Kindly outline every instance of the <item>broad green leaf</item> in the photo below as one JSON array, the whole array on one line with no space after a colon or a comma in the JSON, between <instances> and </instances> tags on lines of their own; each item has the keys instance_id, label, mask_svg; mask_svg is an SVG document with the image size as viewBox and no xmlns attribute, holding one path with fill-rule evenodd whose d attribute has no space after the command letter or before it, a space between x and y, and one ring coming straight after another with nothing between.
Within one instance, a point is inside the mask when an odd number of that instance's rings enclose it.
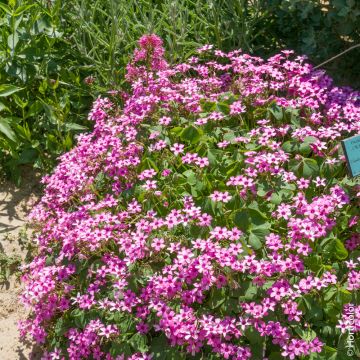
<instances>
[{"instance_id":1,"label":"broad green leaf","mask_svg":"<svg viewBox=\"0 0 360 360\"><path fill-rule=\"evenodd\" d=\"M340 260L345 260L348 256L348 252L345 247L342 241L336 238L334 238L327 242L323 249L323 251L327 258L336 258Z\"/></svg>"},{"instance_id":2,"label":"broad green leaf","mask_svg":"<svg viewBox=\"0 0 360 360\"><path fill-rule=\"evenodd\" d=\"M245 335L246 337L252 345L261 346L261 345L264 341L264 337L261 336L260 333L253 328L252 327L248 327L245 331Z\"/></svg>"},{"instance_id":3,"label":"broad green leaf","mask_svg":"<svg viewBox=\"0 0 360 360\"><path fill-rule=\"evenodd\" d=\"M31 105L26 115L26 117L28 117L33 116L39 114L42 110L43 112L43 105L40 101L36 100Z\"/></svg>"},{"instance_id":4,"label":"broad green leaf","mask_svg":"<svg viewBox=\"0 0 360 360\"><path fill-rule=\"evenodd\" d=\"M315 254L312 254L312 255L305 257L304 260L305 265L311 270L315 272L317 272L322 266L322 260L320 256Z\"/></svg>"},{"instance_id":5,"label":"broad green leaf","mask_svg":"<svg viewBox=\"0 0 360 360\"><path fill-rule=\"evenodd\" d=\"M84 328L87 323L86 320L85 315L85 311L78 308L74 309L76 310L73 310L72 314L71 314L74 320L75 324L78 328Z\"/></svg>"},{"instance_id":6,"label":"broad green leaf","mask_svg":"<svg viewBox=\"0 0 360 360\"><path fill-rule=\"evenodd\" d=\"M34 4L30 4L28 5L23 5L18 7L13 14L13 16L17 17L18 16L19 16L34 6L36 5Z\"/></svg>"},{"instance_id":7,"label":"broad green leaf","mask_svg":"<svg viewBox=\"0 0 360 360\"><path fill-rule=\"evenodd\" d=\"M10 120L7 118L0 118L0 133L4 134L6 137L15 142L17 139L15 132L13 130L10 125Z\"/></svg>"},{"instance_id":8,"label":"broad green leaf","mask_svg":"<svg viewBox=\"0 0 360 360\"><path fill-rule=\"evenodd\" d=\"M215 102L207 102L202 100L201 102L201 106L204 112L211 112L215 110L216 104Z\"/></svg>"},{"instance_id":9,"label":"broad green leaf","mask_svg":"<svg viewBox=\"0 0 360 360\"><path fill-rule=\"evenodd\" d=\"M224 302L226 298L225 294L224 289L220 289L216 288L211 291L210 296L208 302L208 306L213 310L219 308Z\"/></svg>"},{"instance_id":10,"label":"broad green leaf","mask_svg":"<svg viewBox=\"0 0 360 360\"><path fill-rule=\"evenodd\" d=\"M186 182L190 185L195 185L197 182L197 178L193 170L189 169L191 170L186 170L183 174L186 178Z\"/></svg>"},{"instance_id":11,"label":"broad green leaf","mask_svg":"<svg viewBox=\"0 0 360 360\"><path fill-rule=\"evenodd\" d=\"M7 13L8 15L12 15L12 10L5 4L0 2L0 9L1 9Z\"/></svg>"},{"instance_id":12,"label":"broad green leaf","mask_svg":"<svg viewBox=\"0 0 360 360\"><path fill-rule=\"evenodd\" d=\"M217 103L216 106L216 110L225 114L228 115L230 111L230 106L228 104L221 102L222 103Z\"/></svg>"},{"instance_id":13,"label":"broad green leaf","mask_svg":"<svg viewBox=\"0 0 360 360\"><path fill-rule=\"evenodd\" d=\"M13 33L15 34L10 34L7 41L8 45L11 50L14 50L19 40L19 38L17 32Z\"/></svg>"},{"instance_id":14,"label":"broad green leaf","mask_svg":"<svg viewBox=\"0 0 360 360\"><path fill-rule=\"evenodd\" d=\"M157 166L154 161L149 157L151 156L146 156L145 159L146 164L147 162L147 166L144 168L148 169L151 168L158 172L159 170Z\"/></svg>"},{"instance_id":15,"label":"broad green leaf","mask_svg":"<svg viewBox=\"0 0 360 360\"><path fill-rule=\"evenodd\" d=\"M323 317L323 310L321 306L313 299L310 297L308 297L304 296L304 299L307 309L305 316L307 320L318 321L322 319Z\"/></svg>"},{"instance_id":16,"label":"broad green leaf","mask_svg":"<svg viewBox=\"0 0 360 360\"><path fill-rule=\"evenodd\" d=\"M270 233L269 229L271 225L272 224L267 223L268 226L262 226L252 227L250 231L249 240L249 244L256 250L260 249L264 240L266 235Z\"/></svg>"},{"instance_id":17,"label":"broad green leaf","mask_svg":"<svg viewBox=\"0 0 360 360\"><path fill-rule=\"evenodd\" d=\"M202 131L194 126L191 125L183 130L180 136L180 137L182 140L186 140L192 143L193 144L199 142L202 135Z\"/></svg>"},{"instance_id":18,"label":"broad green leaf","mask_svg":"<svg viewBox=\"0 0 360 360\"><path fill-rule=\"evenodd\" d=\"M338 303L342 306L345 304L350 303L352 299L352 293L349 291L345 289L340 289L337 294L336 298Z\"/></svg>"},{"instance_id":19,"label":"broad green leaf","mask_svg":"<svg viewBox=\"0 0 360 360\"><path fill-rule=\"evenodd\" d=\"M218 164L218 159L222 159L221 158L224 153L222 150L212 148L210 149L209 149L207 153L207 157L209 161L210 165L212 165L213 166Z\"/></svg>"},{"instance_id":20,"label":"broad green leaf","mask_svg":"<svg viewBox=\"0 0 360 360\"><path fill-rule=\"evenodd\" d=\"M0 111L10 111L8 107L4 104L0 102Z\"/></svg>"},{"instance_id":21,"label":"broad green leaf","mask_svg":"<svg viewBox=\"0 0 360 360\"><path fill-rule=\"evenodd\" d=\"M125 355L130 356L132 353L132 351L129 345L130 344L124 343L126 342L119 343L115 341L111 342L110 353L113 357L116 357L118 355Z\"/></svg>"},{"instance_id":22,"label":"broad green leaf","mask_svg":"<svg viewBox=\"0 0 360 360\"><path fill-rule=\"evenodd\" d=\"M281 121L283 118L283 108L275 104L272 104L271 107L268 108L269 111L277 121Z\"/></svg>"},{"instance_id":23,"label":"broad green leaf","mask_svg":"<svg viewBox=\"0 0 360 360\"><path fill-rule=\"evenodd\" d=\"M153 359L160 360L185 360L186 356L179 351L176 347L171 347L168 340L165 336L166 335L161 335L158 337L152 338L151 347L148 351L153 355Z\"/></svg>"},{"instance_id":24,"label":"broad green leaf","mask_svg":"<svg viewBox=\"0 0 360 360\"><path fill-rule=\"evenodd\" d=\"M286 142L282 145L282 147L285 152L299 154L306 156L310 154L311 150L310 144L317 140L313 137L306 137L302 142L298 140L293 139Z\"/></svg>"},{"instance_id":25,"label":"broad green leaf","mask_svg":"<svg viewBox=\"0 0 360 360\"><path fill-rule=\"evenodd\" d=\"M264 225L266 222L266 216L261 211L254 208L246 208L235 213L234 220L235 224L243 231L247 231L250 226L254 228L257 227Z\"/></svg>"},{"instance_id":26,"label":"broad green leaf","mask_svg":"<svg viewBox=\"0 0 360 360\"><path fill-rule=\"evenodd\" d=\"M5 97L10 95L23 89L16 86L8 84L3 84L1 85L0 86L0 97Z\"/></svg>"},{"instance_id":27,"label":"broad green leaf","mask_svg":"<svg viewBox=\"0 0 360 360\"><path fill-rule=\"evenodd\" d=\"M139 333L137 333L133 335L128 342L130 345L135 351L136 352L144 352L148 351L146 336Z\"/></svg>"},{"instance_id":28,"label":"broad green leaf","mask_svg":"<svg viewBox=\"0 0 360 360\"><path fill-rule=\"evenodd\" d=\"M245 292L244 297L247 300L254 300L256 298L257 294L257 287L250 282L248 283L248 287Z\"/></svg>"},{"instance_id":29,"label":"broad green leaf","mask_svg":"<svg viewBox=\"0 0 360 360\"><path fill-rule=\"evenodd\" d=\"M298 175L306 178L313 177L317 176L319 173L319 167L315 159L309 158L301 158L303 159L299 161L295 159L292 159L289 163L289 169L294 172Z\"/></svg>"},{"instance_id":30,"label":"broad green leaf","mask_svg":"<svg viewBox=\"0 0 360 360\"><path fill-rule=\"evenodd\" d=\"M305 158L303 161L303 166L302 175L305 177L313 177L319 174L319 167L316 161L316 160L309 158Z\"/></svg>"},{"instance_id":31,"label":"broad green leaf","mask_svg":"<svg viewBox=\"0 0 360 360\"><path fill-rule=\"evenodd\" d=\"M18 162L20 164L26 164L33 163L37 157L38 156L38 152L37 150L32 148L28 148L28 149L23 150L20 154Z\"/></svg>"},{"instance_id":32,"label":"broad green leaf","mask_svg":"<svg viewBox=\"0 0 360 360\"><path fill-rule=\"evenodd\" d=\"M250 224L250 219L247 212L243 210L236 212L234 218L234 222L241 230L246 231L248 228Z\"/></svg>"},{"instance_id":33,"label":"broad green leaf","mask_svg":"<svg viewBox=\"0 0 360 360\"><path fill-rule=\"evenodd\" d=\"M338 316L341 312L341 310L334 302L328 301L324 304L323 308L325 315L326 313L326 318L329 319L334 322L337 322L338 318Z\"/></svg>"},{"instance_id":34,"label":"broad green leaf","mask_svg":"<svg viewBox=\"0 0 360 360\"><path fill-rule=\"evenodd\" d=\"M272 352L269 356L269 360L284 360L284 358L281 354L280 352Z\"/></svg>"},{"instance_id":35,"label":"broad green leaf","mask_svg":"<svg viewBox=\"0 0 360 360\"><path fill-rule=\"evenodd\" d=\"M294 327L295 332L304 340L309 341L313 340L317 335L316 332L310 329L305 329L299 326L295 326L297 327Z\"/></svg>"},{"instance_id":36,"label":"broad green leaf","mask_svg":"<svg viewBox=\"0 0 360 360\"><path fill-rule=\"evenodd\" d=\"M82 131L87 130L87 127L74 123L66 123L65 125L66 129L71 130L77 130Z\"/></svg>"}]
</instances>

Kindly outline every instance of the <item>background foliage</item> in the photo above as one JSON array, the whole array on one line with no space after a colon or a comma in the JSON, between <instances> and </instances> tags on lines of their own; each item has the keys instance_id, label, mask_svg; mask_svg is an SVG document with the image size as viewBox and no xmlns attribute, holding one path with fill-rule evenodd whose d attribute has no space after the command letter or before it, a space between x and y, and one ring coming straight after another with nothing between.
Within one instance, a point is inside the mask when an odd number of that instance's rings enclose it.
<instances>
[{"instance_id":1,"label":"background foliage","mask_svg":"<svg viewBox=\"0 0 360 360\"><path fill-rule=\"evenodd\" d=\"M88 0L62 1L9 0L0 2L0 158L2 169L17 182L21 181L19 167L23 164L32 164L43 173L49 171L60 154L71 148L76 134L89 128L85 115L92 100L110 87L117 88L123 85L126 64L137 39L144 33L155 32L164 39L169 61L173 63L189 57L200 44L211 43L220 49L227 50L240 47L247 52L264 56L271 55L281 48L293 48L300 54L307 54L316 65L359 42L360 36L360 3L354 0L331 0L327 2L308 0L167 0L92 1ZM360 50L356 49L325 66L337 82L358 88L360 69L357 60Z\"/></svg>"}]
</instances>

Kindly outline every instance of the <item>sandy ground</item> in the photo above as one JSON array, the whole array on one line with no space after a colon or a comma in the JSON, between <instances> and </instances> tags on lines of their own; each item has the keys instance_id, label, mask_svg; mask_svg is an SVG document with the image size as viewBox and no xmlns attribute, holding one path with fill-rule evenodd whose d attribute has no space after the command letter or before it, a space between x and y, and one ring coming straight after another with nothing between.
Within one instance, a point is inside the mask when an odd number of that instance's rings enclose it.
<instances>
[{"instance_id":1,"label":"sandy ground","mask_svg":"<svg viewBox=\"0 0 360 360\"><path fill-rule=\"evenodd\" d=\"M28 172L23 181L23 185L17 188L11 183L4 181L0 181L0 253L10 256L17 255L24 259L27 251L20 235L24 228L26 215L30 209L29 208L39 192L38 182L34 175ZM26 317L26 312L18 301L18 296L21 291L21 285L16 275L13 274L5 281L0 282L0 360L33 359L40 359L39 350L29 341L25 342L20 340L17 328L17 321Z\"/></svg>"}]
</instances>

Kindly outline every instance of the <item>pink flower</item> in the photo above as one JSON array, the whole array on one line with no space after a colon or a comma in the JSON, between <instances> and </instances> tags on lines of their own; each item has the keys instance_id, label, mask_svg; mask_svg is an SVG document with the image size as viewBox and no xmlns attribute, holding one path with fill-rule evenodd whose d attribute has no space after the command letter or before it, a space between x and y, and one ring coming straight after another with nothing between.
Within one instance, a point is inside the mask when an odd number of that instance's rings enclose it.
<instances>
[{"instance_id":1,"label":"pink flower","mask_svg":"<svg viewBox=\"0 0 360 360\"><path fill-rule=\"evenodd\" d=\"M110 336L115 335L116 333L116 336L119 332L116 326L114 325L106 325L108 326L103 326L100 328L99 335L104 337L106 338L110 338Z\"/></svg>"},{"instance_id":2,"label":"pink flower","mask_svg":"<svg viewBox=\"0 0 360 360\"><path fill-rule=\"evenodd\" d=\"M142 322L136 325L136 329L137 329L139 333L144 334L146 334L149 330L149 326L146 324Z\"/></svg>"},{"instance_id":3,"label":"pink flower","mask_svg":"<svg viewBox=\"0 0 360 360\"><path fill-rule=\"evenodd\" d=\"M303 178L302 178L298 180L297 183L299 189L307 189L309 187L310 181L310 180Z\"/></svg>"},{"instance_id":4,"label":"pink flower","mask_svg":"<svg viewBox=\"0 0 360 360\"><path fill-rule=\"evenodd\" d=\"M327 185L326 184L326 179L323 179L319 177L318 177L314 180L313 181L316 185L318 187Z\"/></svg>"},{"instance_id":5,"label":"pink flower","mask_svg":"<svg viewBox=\"0 0 360 360\"><path fill-rule=\"evenodd\" d=\"M195 164L199 166L201 168L203 168L209 165L209 161L208 158L204 157L205 158L198 158L195 160Z\"/></svg>"},{"instance_id":6,"label":"pink flower","mask_svg":"<svg viewBox=\"0 0 360 360\"><path fill-rule=\"evenodd\" d=\"M143 188L148 191L153 190L157 188L157 181L153 180L147 180L144 185L142 185Z\"/></svg>"},{"instance_id":7,"label":"pink flower","mask_svg":"<svg viewBox=\"0 0 360 360\"><path fill-rule=\"evenodd\" d=\"M151 247L157 252L161 250L161 249L165 248L165 244L164 239L160 238L155 238L152 240Z\"/></svg>"},{"instance_id":8,"label":"pink flower","mask_svg":"<svg viewBox=\"0 0 360 360\"><path fill-rule=\"evenodd\" d=\"M282 218L286 220L288 220L291 215L291 206L286 204L280 204L276 210L278 218Z\"/></svg>"},{"instance_id":9,"label":"pink flower","mask_svg":"<svg viewBox=\"0 0 360 360\"><path fill-rule=\"evenodd\" d=\"M176 156L182 153L183 153L184 147L184 145L182 144L174 143L172 147L170 147L170 149L174 154Z\"/></svg>"},{"instance_id":10,"label":"pink flower","mask_svg":"<svg viewBox=\"0 0 360 360\"><path fill-rule=\"evenodd\" d=\"M197 49L198 54L199 53L202 53L210 50L214 47L212 46L214 45L209 44L205 45Z\"/></svg>"},{"instance_id":11,"label":"pink flower","mask_svg":"<svg viewBox=\"0 0 360 360\"><path fill-rule=\"evenodd\" d=\"M159 120L159 123L162 125L169 125L171 123L172 119L169 117L163 116L165 117L161 117Z\"/></svg>"},{"instance_id":12,"label":"pink flower","mask_svg":"<svg viewBox=\"0 0 360 360\"><path fill-rule=\"evenodd\" d=\"M230 201L232 197L227 191L224 192L214 191L213 194L210 195L211 200L215 201L216 202L222 202L226 203Z\"/></svg>"},{"instance_id":13,"label":"pink flower","mask_svg":"<svg viewBox=\"0 0 360 360\"><path fill-rule=\"evenodd\" d=\"M230 105L230 114L232 115L236 115L242 113L244 113L246 111L246 107L239 101L237 101Z\"/></svg>"}]
</instances>

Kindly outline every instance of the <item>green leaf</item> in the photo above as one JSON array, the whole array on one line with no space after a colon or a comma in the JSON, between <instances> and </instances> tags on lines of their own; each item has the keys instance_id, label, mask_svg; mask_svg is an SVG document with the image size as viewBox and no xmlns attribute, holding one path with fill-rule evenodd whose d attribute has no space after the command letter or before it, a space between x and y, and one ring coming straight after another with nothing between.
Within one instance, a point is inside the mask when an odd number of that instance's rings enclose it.
<instances>
[{"instance_id":1,"label":"green leaf","mask_svg":"<svg viewBox=\"0 0 360 360\"><path fill-rule=\"evenodd\" d=\"M351 302L352 298L352 293L349 291L345 289L340 289L337 294L337 296L336 298L338 303L342 306L347 303Z\"/></svg>"},{"instance_id":2,"label":"green leaf","mask_svg":"<svg viewBox=\"0 0 360 360\"><path fill-rule=\"evenodd\" d=\"M216 104L216 110L223 113L224 114L228 115L230 112L230 108L229 104L222 102Z\"/></svg>"},{"instance_id":3,"label":"green leaf","mask_svg":"<svg viewBox=\"0 0 360 360\"><path fill-rule=\"evenodd\" d=\"M337 322L338 318L339 313L340 315L341 309L340 309L332 302L329 301L325 302L323 309L328 319L329 319L333 322Z\"/></svg>"},{"instance_id":4,"label":"green leaf","mask_svg":"<svg viewBox=\"0 0 360 360\"><path fill-rule=\"evenodd\" d=\"M325 162L321 165L320 170L320 175L325 178L330 179L337 176L339 173L344 167L344 163L340 162L335 164L328 164Z\"/></svg>"},{"instance_id":5,"label":"green leaf","mask_svg":"<svg viewBox=\"0 0 360 360\"><path fill-rule=\"evenodd\" d=\"M311 270L315 272L317 272L322 266L322 261L321 256L312 254L312 255L309 256L304 258L304 262L307 267Z\"/></svg>"},{"instance_id":6,"label":"green leaf","mask_svg":"<svg viewBox=\"0 0 360 360\"><path fill-rule=\"evenodd\" d=\"M264 225L266 222L266 215L259 210L255 204L250 204L248 208L239 211L235 213L234 220L235 224L243 231L247 231L250 226L254 228L257 227Z\"/></svg>"},{"instance_id":7,"label":"green leaf","mask_svg":"<svg viewBox=\"0 0 360 360\"><path fill-rule=\"evenodd\" d=\"M268 110L273 116L276 120L280 122L283 118L283 108L275 104L272 104L271 107L268 108Z\"/></svg>"},{"instance_id":8,"label":"green leaf","mask_svg":"<svg viewBox=\"0 0 360 360\"><path fill-rule=\"evenodd\" d=\"M225 153L221 150L217 149L210 148L207 153L207 157L211 166L215 166L218 164L218 160L217 159L221 158L221 154L222 155Z\"/></svg>"},{"instance_id":9,"label":"green leaf","mask_svg":"<svg viewBox=\"0 0 360 360\"><path fill-rule=\"evenodd\" d=\"M43 105L40 101L36 100L31 105L26 115L26 117L28 117L33 116L39 114L42 110L43 112Z\"/></svg>"},{"instance_id":10,"label":"green leaf","mask_svg":"<svg viewBox=\"0 0 360 360\"><path fill-rule=\"evenodd\" d=\"M289 163L289 169L294 172L298 175L306 178L313 177L317 176L319 173L319 167L315 159L307 158L302 158L301 162L300 160L292 159Z\"/></svg>"},{"instance_id":11,"label":"green leaf","mask_svg":"<svg viewBox=\"0 0 360 360\"><path fill-rule=\"evenodd\" d=\"M264 338L260 335L260 333L251 327L248 327L245 331L245 335L246 337L252 345L258 346L262 344L264 342Z\"/></svg>"},{"instance_id":12,"label":"green leaf","mask_svg":"<svg viewBox=\"0 0 360 360\"><path fill-rule=\"evenodd\" d=\"M306 304L307 308L308 311L305 314L306 321L311 319L314 321L322 320L323 318L323 310L321 306L313 299L305 296L304 298L303 298Z\"/></svg>"},{"instance_id":13,"label":"green leaf","mask_svg":"<svg viewBox=\"0 0 360 360\"><path fill-rule=\"evenodd\" d=\"M132 353L130 346L126 343L122 342L123 343L113 342L112 342L110 350L110 354L114 357L115 357L118 355L126 355L130 356Z\"/></svg>"},{"instance_id":14,"label":"green leaf","mask_svg":"<svg viewBox=\"0 0 360 360\"><path fill-rule=\"evenodd\" d=\"M211 112L215 110L216 104L215 102L212 102L201 100L201 106L204 112Z\"/></svg>"},{"instance_id":15,"label":"green leaf","mask_svg":"<svg viewBox=\"0 0 360 360\"><path fill-rule=\"evenodd\" d=\"M149 351L153 356L153 359L160 360L183 360L187 357L186 356L180 352L178 350L176 347L170 347L170 345L165 335L161 335L161 336L153 338L151 343L151 347Z\"/></svg>"},{"instance_id":16,"label":"green leaf","mask_svg":"<svg viewBox=\"0 0 360 360\"><path fill-rule=\"evenodd\" d=\"M237 212L236 211L234 218L234 222L241 230L246 231L248 228L250 224L250 220L246 211L242 210Z\"/></svg>"},{"instance_id":17,"label":"green leaf","mask_svg":"<svg viewBox=\"0 0 360 360\"><path fill-rule=\"evenodd\" d=\"M8 84L2 84L4 85L0 85L0 97L5 97L10 95L23 89L16 86Z\"/></svg>"},{"instance_id":18,"label":"green leaf","mask_svg":"<svg viewBox=\"0 0 360 360\"><path fill-rule=\"evenodd\" d=\"M7 41L8 45L11 50L14 50L19 40L19 38L17 32L13 33L15 34L10 34L8 37Z\"/></svg>"},{"instance_id":19,"label":"green leaf","mask_svg":"<svg viewBox=\"0 0 360 360\"><path fill-rule=\"evenodd\" d=\"M180 136L181 140L186 140L194 144L200 141L200 139L203 133L202 132L202 131L194 126L191 125L183 130Z\"/></svg>"},{"instance_id":20,"label":"green leaf","mask_svg":"<svg viewBox=\"0 0 360 360\"><path fill-rule=\"evenodd\" d=\"M136 352L146 352L148 351L147 340L146 336L139 333L137 333L133 335L128 342L131 346Z\"/></svg>"},{"instance_id":21,"label":"green leaf","mask_svg":"<svg viewBox=\"0 0 360 360\"><path fill-rule=\"evenodd\" d=\"M86 324L85 313L84 311L79 309L74 309L72 313L72 317L74 318L75 325L79 328L84 328L87 323Z\"/></svg>"},{"instance_id":22,"label":"green leaf","mask_svg":"<svg viewBox=\"0 0 360 360\"><path fill-rule=\"evenodd\" d=\"M29 5L23 5L18 7L13 14L13 16L17 17L18 16L19 16L34 6L35 6L35 4L31 4Z\"/></svg>"},{"instance_id":23,"label":"green leaf","mask_svg":"<svg viewBox=\"0 0 360 360\"><path fill-rule=\"evenodd\" d=\"M38 152L37 150L32 148L28 148L28 149L23 150L20 154L18 162L20 164L26 164L33 163L37 157L38 156Z\"/></svg>"},{"instance_id":24,"label":"green leaf","mask_svg":"<svg viewBox=\"0 0 360 360\"><path fill-rule=\"evenodd\" d=\"M269 356L269 360L284 360L284 358L281 354L280 352L272 352Z\"/></svg>"},{"instance_id":25,"label":"green leaf","mask_svg":"<svg viewBox=\"0 0 360 360\"><path fill-rule=\"evenodd\" d=\"M170 132L178 136L180 136L184 129L181 127L175 127L171 129Z\"/></svg>"},{"instance_id":26,"label":"green leaf","mask_svg":"<svg viewBox=\"0 0 360 360\"><path fill-rule=\"evenodd\" d=\"M348 256L348 252L345 247L341 240L334 238L329 241L324 247L323 251L326 256L328 259L332 258L336 258L340 260L345 260Z\"/></svg>"},{"instance_id":27,"label":"green leaf","mask_svg":"<svg viewBox=\"0 0 360 360\"><path fill-rule=\"evenodd\" d=\"M249 238L249 244L256 250L260 249L262 247L262 243L264 240L266 235L270 233L269 229L272 225L269 223L265 223L264 225L251 228Z\"/></svg>"},{"instance_id":28,"label":"green leaf","mask_svg":"<svg viewBox=\"0 0 360 360\"><path fill-rule=\"evenodd\" d=\"M257 291L258 291L257 287L250 282L248 283L248 287L245 292L244 297L247 300L254 300L257 296Z\"/></svg>"},{"instance_id":29,"label":"green leaf","mask_svg":"<svg viewBox=\"0 0 360 360\"><path fill-rule=\"evenodd\" d=\"M295 326L297 327L294 327L295 332L304 340L309 341L313 340L317 335L316 332L310 329L305 329L299 326Z\"/></svg>"},{"instance_id":30,"label":"green leaf","mask_svg":"<svg viewBox=\"0 0 360 360\"><path fill-rule=\"evenodd\" d=\"M305 177L313 177L319 174L319 167L315 159L305 158L303 161L303 171L302 175Z\"/></svg>"},{"instance_id":31,"label":"green leaf","mask_svg":"<svg viewBox=\"0 0 360 360\"><path fill-rule=\"evenodd\" d=\"M0 2L0 9L1 9L7 13L7 14L12 15L12 10L5 4Z\"/></svg>"},{"instance_id":32,"label":"green leaf","mask_svg":"<svg viewBox=\"0 0 360 360\"><path fill-rule=\"evenodd\" d=\"M311 149L310 144L314 142L316 140L315 138L310 136L305 138L304 141L301 142L298 140L293 139L285 142L282 146L282 147L285 152L304 155L305 156L309 155L312 150Z\"/></svg>"},{"instance_id":33,"label":"green leaf","mask_svg":"<svg viewBox=\"0 0 360 360\"><path fill-rule=\"evenodd\" d=\"M4 134L6 137L15 142L16 142L17 139L15 133L11 127L10 124L10 119L6 118L0 118L0 132Z\"/></svg>"},{"instance_id":34,"label":"green leaf","mask_svg":"<svg viewBox=\"0 0 360 360\"><path fill-rule=\"evenodd\" d=\"M283 200L282 196L280 196L284 193L282 192L280 192L278 193L275 192L271 194L270 201L272 204L279 205Z\"/></svg>"},{"instance_id":35,"label":"green leaf","mask_svg":"<svg viewBox=\"0 0 360 360\"><path fill-rule=\"evenodd\" d=\"M223 304L226 299L225 292L224 294L224 289L220 289L216 288L211 291L209 300L208 301L208 306L213 310L218 308Z\"/></svg>"},{"instance_id":36,"label":"green leaf","mask_svg":"<svg viewBox=\"0 0 360 360\"><path fill-rule=\"evenodd\" d=\"M189 185L195 185L197 182L197 178L194 172L190 169L191 170L187 170L182 174L188 179L186 180Z\"/></svg>"},{"instance_id":37,"label":"green leaf","mask_svg":"<svg viewBox=\"0 0 360 360\"><path fill-rule=\"evenodd\" d=\"M67 130L75 130L82 131L87 130L87 127L74 123L66 123L65 126Z\"/></svg>"},{"instance_id":38,"label":"green leaf","mask_svg":"<svg viewBox=\"0 0 360 360\"><path fill-rule=\"evenodd\" d=\"M157 173L159 170L157 166L153 160L151 159L149 154L147 154L147 156L145 158L145 162L147 163L147 167L145 168L151 168L155 170Z\"/></svg>"},{"instance_id":39,"label":"green leaf","mask_svg":"<svg viewBox=\"0 0 360 360\"><path fill-rule=\"evenodd\" d=\"M0 102L0 111L10 111L8 107L4 104Z\"/></svg>"}]
</instances>

